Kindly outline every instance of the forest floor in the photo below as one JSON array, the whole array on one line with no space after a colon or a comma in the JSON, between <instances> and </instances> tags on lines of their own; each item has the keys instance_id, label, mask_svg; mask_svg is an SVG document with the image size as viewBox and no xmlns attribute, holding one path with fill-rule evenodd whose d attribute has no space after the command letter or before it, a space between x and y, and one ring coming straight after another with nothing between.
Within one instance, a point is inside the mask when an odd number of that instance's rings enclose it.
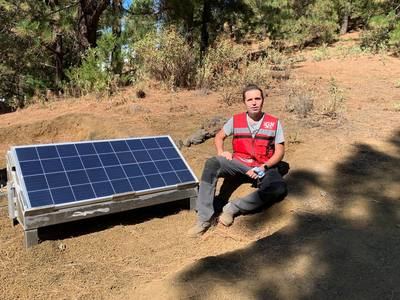
<instances>
[{"instance_id":1,"label":"forest floor","mask_svg":"<svg viewBox=\"0 0 400 300\"><path fill-rule=\"evenodd\" d=\"M40 233L42 243L27 250L23 245L23 228L19 225L12 227L8 215L6 197L0 198L0 299L400 299L400 85L400 59L385 55L355 54L340 56L321 54L318 49L304 54L307 59L294 65L290 80L274 82L264 105L266 111L280 117L284 125L287 151L285 159L290 163L291 171L286 177L290 194L281 202L258 213L237 217L233 226L226 228L219 224L197 239L186 237L186 230L195 223L195 213L177 204L164 205L45 228ZM240 102L229 107L221 101L218 93L199 91L164 92L154 88L146 91L146 99L136 99L134 89L128 89L111 98L98 100L88 97L36 104L24 109L0 116L0 169L5 168L5 153L12 145L170 134L175 140L184 139L198 129L205 119L217 116L227 117L244 109ZM285 111L286 92L295 81L300 81L314 96L315 111L306 119ZM199 179L206 159L214 154L213 140L181 150ZM345 100L335 119L322 115L322 109L332 97ZM246 193L252 188L243 185L231 198ZM332 77L341 91L332 91Z\"/></svg>"}]
</instances>

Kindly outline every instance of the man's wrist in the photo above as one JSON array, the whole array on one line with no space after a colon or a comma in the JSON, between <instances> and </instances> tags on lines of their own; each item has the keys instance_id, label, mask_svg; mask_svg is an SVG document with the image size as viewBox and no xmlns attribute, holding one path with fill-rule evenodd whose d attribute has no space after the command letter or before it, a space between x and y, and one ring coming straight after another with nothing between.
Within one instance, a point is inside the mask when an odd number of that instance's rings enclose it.
<instances>
[{"instance_id":1,"label":"man's wrist","mask_svg":"<svg viewBox=\"0 0 400 300\"><path fill-rule=\"evenodd\" d=\"M266 171L270 168L265 162L264 167L265 172Z\"/></svg>"}]
</instances>

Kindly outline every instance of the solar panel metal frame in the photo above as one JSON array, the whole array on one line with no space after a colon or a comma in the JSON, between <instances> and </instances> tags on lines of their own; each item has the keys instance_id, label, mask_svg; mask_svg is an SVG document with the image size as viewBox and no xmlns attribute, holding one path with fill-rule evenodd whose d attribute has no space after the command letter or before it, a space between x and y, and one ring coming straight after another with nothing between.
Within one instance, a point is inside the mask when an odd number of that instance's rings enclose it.
<instances>
[{"instance_id":1,"label":"solar panel metal frame","mask_svg":"<svg viewBox=\"0 0 400 300\"><path fill-rule=\"evenodd\" d=\"M198 180L196 176L189 166L187 162L169 135L162 135L158 136L149 136L130 138L126 138L99 140L59 143L16 146L11 148L11 155L16 167L17 175L23 196L25 198L22 203L24 206L24 211L36 211L51 210L71 207L94 203L103 202L109 200L113 200L123 199L127 197L133 198L131 197L137 196L169 190L179 189L197 186ZM50 146L67 145L71 145L91 143L135 140L152 139L156 139L159 138L168 138L172 145L179 155L180 158L184 163L187 169L191 174L195 181L166 186L139 191L134 191L114 194L109 196L99 197L71 202L34 207L28 207L26 199L29 199L28 194L19 160L16 153L16 150L26 148Z\"/></svg>"}]
</instances>

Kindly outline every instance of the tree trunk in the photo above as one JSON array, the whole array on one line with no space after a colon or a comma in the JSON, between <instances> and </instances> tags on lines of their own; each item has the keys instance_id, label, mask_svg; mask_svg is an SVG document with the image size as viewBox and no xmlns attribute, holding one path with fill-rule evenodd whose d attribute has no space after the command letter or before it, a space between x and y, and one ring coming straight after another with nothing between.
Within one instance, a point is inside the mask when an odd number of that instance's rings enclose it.
<instances>
[{"instance_id":1,"label":"tree trunk","mask_svg":"<svg viewBox=\"0 0 400 300\"><path fill-rule=\"evenodd\" d=\"M108 6L110 1L108 0L80 0L80 2L78 13L78 37L80 50L83 51L91 47L96 47L97 37L97 31L100 18L101 15Z\"/></svg>"},{"instance_id":2,"label":"tree trunk","mask_svg":"<svg viewBox=\"0 0 400 300\"><path fill-rule=\"evenodd\" d=\"M123 67L123 63L120 40L122 31L121 27L121 23L123 14L122 0L113 0L112 5L113 18L112 29L113 34L117 39L115 46L112 52L111 60L111 64L112 68L114 74L122 74Z\"/></svg>"},{"instance_id":3,"label":"tree trunk","mask_svg":"<svg viewBox=\"0 0 400 300\"><path fill-rule=\"evenodd\" d=\"M187 12L187 13L185 17L185 23L186 39L187 43L191 46L189 47L193 47L193 43L194 39L193 35L194 25L194 7L195 6L191 5Z\"/></svg>"},{"instance_id":4,"label":"tree trunk","mask_svg":"<svg viewBox=\"0 0 400 300\"><path fill-rule=\"evenodd\" d=\"M63 52L63 41L62 36L61 34L57 34L54 48L55 60L55 66L56 70L55 79L55 84L57 89L57 93L61 88L62 80L64 79L63 60L64 53Z\"/></svg>"},{"instance_id":5,"label":"tree trunk","mask_svg":"<svg viewBox=\"0 0 400 300\"><path fill-rule=\"evenodd\" d=\"M346 10L343 16L340 30L340 35L343 35L347 33L348 32L349 16L349 12Z\"/></svg>"},{"instance_id":6,"label":"tree trunk","mask_svg":"<svg viewBox=\"0 0 400 300\"><path fill-rule=\"evenodd\" d=\"M200 49L200 53L201 61L203 57L208 46L209 40L208 25L210 18L209 19L211 12L211 8L209 0L204 0L203 3L202 19L201 24L201 38Z\"/></svg>"}]
</instances>

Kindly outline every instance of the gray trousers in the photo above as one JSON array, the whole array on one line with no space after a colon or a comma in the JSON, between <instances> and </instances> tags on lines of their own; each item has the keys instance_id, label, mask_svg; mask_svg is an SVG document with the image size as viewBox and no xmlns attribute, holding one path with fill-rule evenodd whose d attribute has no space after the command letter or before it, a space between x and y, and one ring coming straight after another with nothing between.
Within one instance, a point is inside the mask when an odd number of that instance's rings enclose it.
<instances>
[{"instance_id":1,"label":"gray trousers","mask_svg":"<svg viewBox=\"0 0 400 300\"><path fill-rule=\"evenodd\" d=\"M255 210L266 204L275 202L285 197L287 193L287 187L282 177L276 168L269 169L264 177L256 180L252 179L244 174L251 168L235 160L228 160L221 156L217 156L211 158L206 161L200 183L197 205L198 219L199 222L209 222L215 214L221 211L222 206L224 206L223 210L235 215L242 213L247 213ZM233 202L228 203L228 199L237 188L244 183L251 183L256 187L255 191ZM221 177L225 179L221 187L219 195L215 198L215 192L217 181Z\"/></svg>"}]
</instances>

